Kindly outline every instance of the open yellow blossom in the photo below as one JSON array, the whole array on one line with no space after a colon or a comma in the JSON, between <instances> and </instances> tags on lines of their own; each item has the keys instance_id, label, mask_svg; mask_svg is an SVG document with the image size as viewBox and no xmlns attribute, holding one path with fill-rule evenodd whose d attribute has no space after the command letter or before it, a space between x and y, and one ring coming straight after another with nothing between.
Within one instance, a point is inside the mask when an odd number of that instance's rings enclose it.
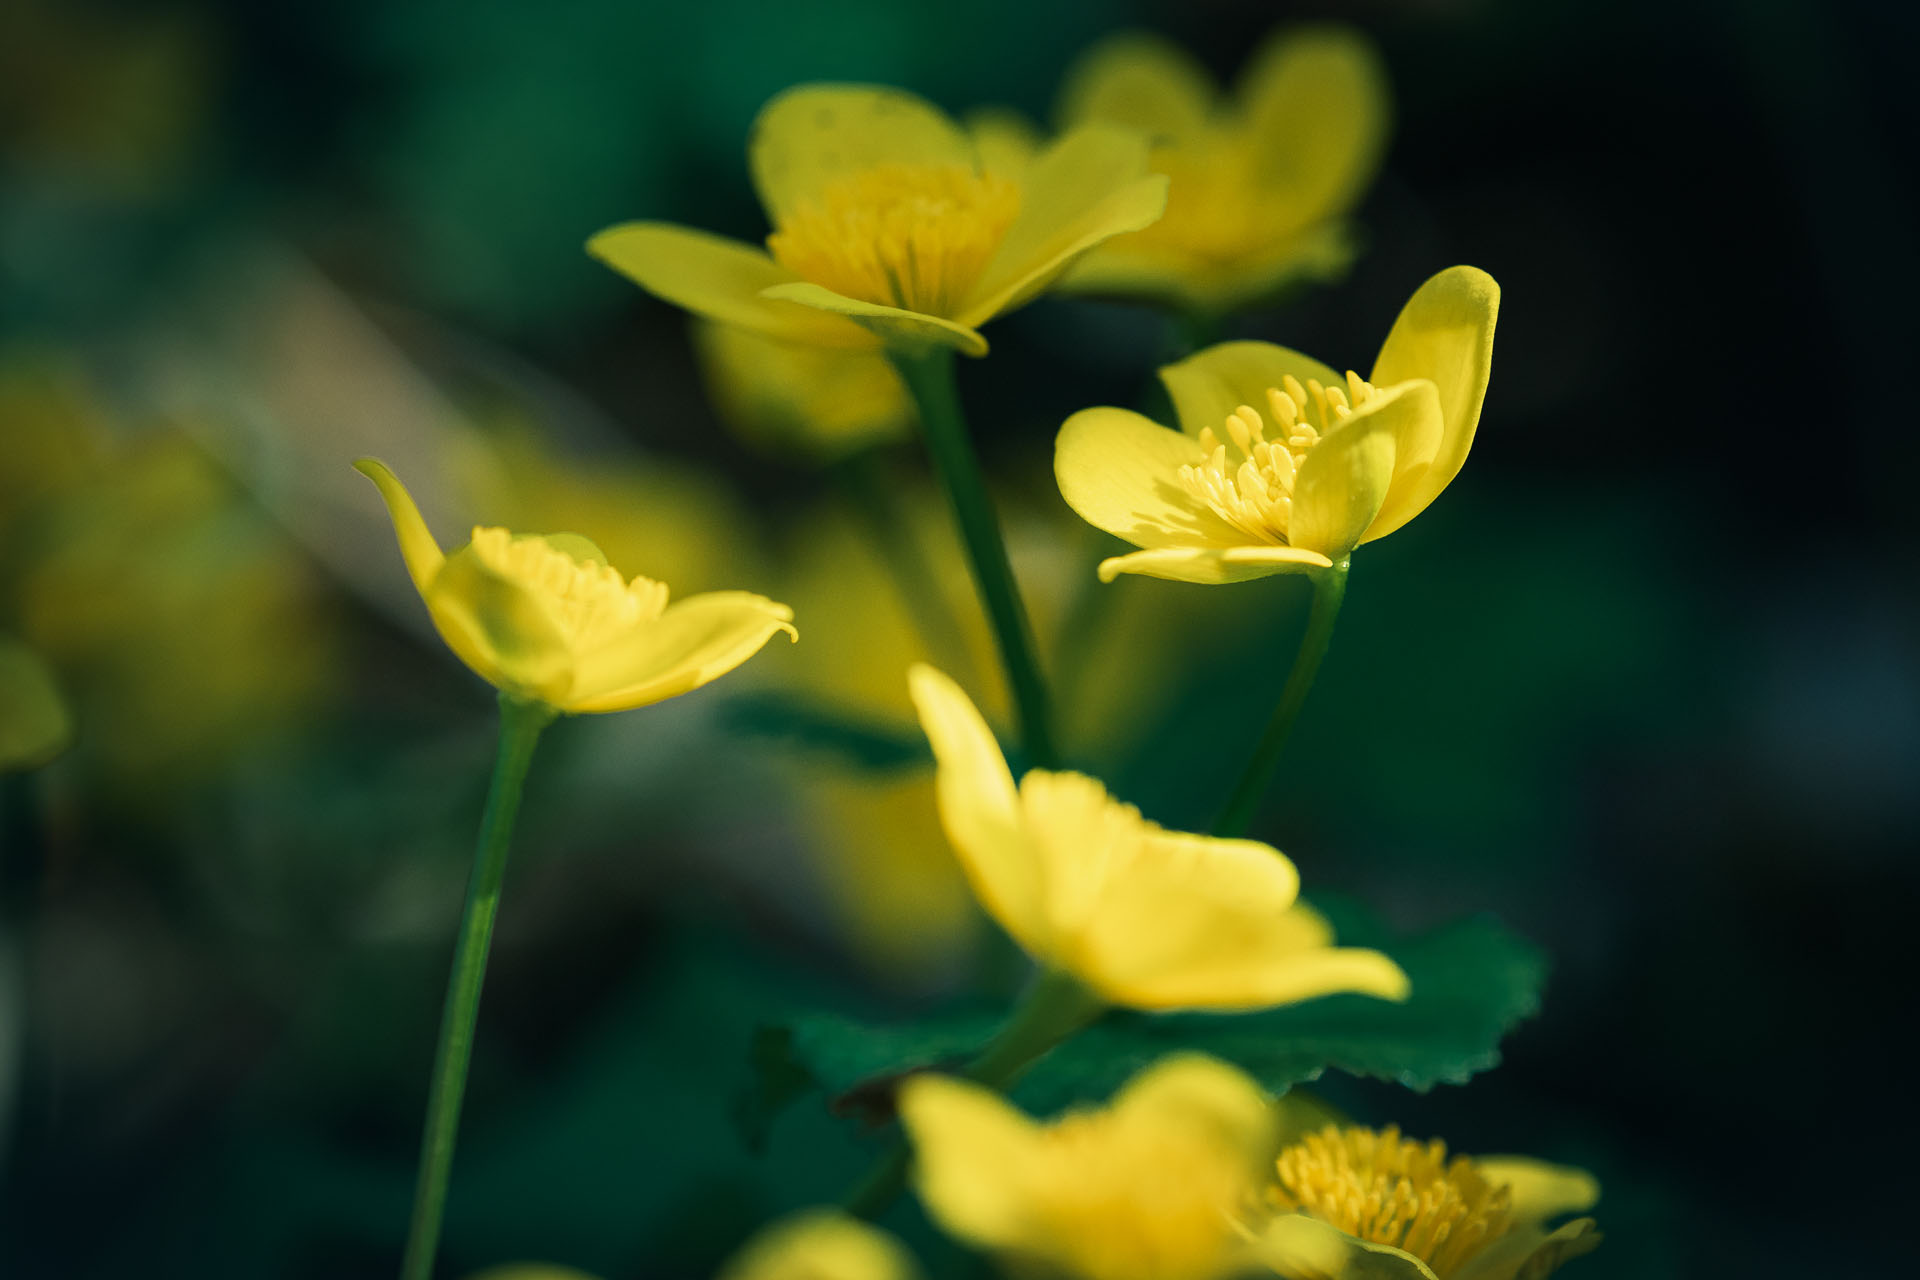
<instances>
[{"instance_id":1,"label":"open yellow blossom","mask_svg":"<svg viewBox=\"0 0 1920 1280\"><path fill-rule=\"evenodd\" d=\"M1444 1143L1410 1141L1397 1130L1330 1126L1284 1147L1278 1158L1269 1198L1275 1215L1258 1235L1257 1252L1264 1262L1288 1280L1538 1280L1567 1260L1594 1249L1600 1240L1592 1219L1582 1218L1553 1230L1550 1219L1589 1208L1599 1197L1598 1183L1586 1172L1518 1156L1448 1157Z\"/></svg>"},{"instance_id":2,"label":"open yellow blossom","mask_svg":"<svg viewBox=\"0 0 1920 1280\"><path fill-rule=\"evenodd\" d=\"M916 420L914 405L898 373L880 353L802 345L765 337L749 329L696 320L692 334L709 392L722 422L747 443L769 450L829 461L877 444L904 438Z\"/></svg>"},{"instance_id":3,"label":"open yellow blossom","mask_svg":"<svg viewBox=\"0 0 1920 1280\"><path fill-rule=\"evenodd\" d=\"M788 607L749 592L703 593L669 605L667 585L644 577L625 580L587 539L574 534L515 535L502 528L475 527L470 542L448 557L436 543L407 490L383 463L363 458L354 465L377 485L388 507L407 568L443 640L470 668L507 694L573 714L610 712L648 705L702 686L746 661L778 631L796 637Z\"/></svg>"},{"instance_id":4,"label":"open yellow blossom","mask_svg":"<svg viewBox=\"0 0 1920 1280\"><path fill-rule=\"evenodd\" d=\"M1354 254L1348 216L1379 167L1390 120L1389 89L1379 58L1363 35L1337 26L1280 30L1251 58L1232 97L1223 96L1205 70L1186 52L1153 35L1125 33L1093 49L1068 76L1060 112L1065 127L1099 122L1138 129L1155 140L1152 165L1172 178L1166 214L1150 227L1109 241L1077 264L1063 285L1073 291L1147 297L1202 314L1227 312L1257 301L1295 279L1332 277L1344 270Z\"/></svg>"},{"instance_id":5,"label":"open yellow blossom","mask_svg":"<svg viewBox=\"0 0 1920 1280\"><path fill-rule=\"evenodd\" d=\"M624 223L593 236L588 251L663 299L720 322L802 344L919 352L947 346L979 357L988 348L977 327L1039 295L1084 253L1113 236L1144 227L1160 216L1166 200L1166 178L1148 173L1146 141L1128 131L1098 125L1074 130L1012 173L984 165L972 138L936 108L905 91L875 86L819 84L791 88L768 103L755 122L748 151L752 178L774 228L765 250L686 228L651 222Z\"/></svg>"},{"instance_id":6,"label":"open yellow blossom","mask_svg":"<svg viewBox=\"0 0 1920 1280\"><path fill-rule=\"evenodd\" d=\"M919 1272L911 1256L892 1236L837 1210L821 1209L799 1212L759 1232L721 1270L720 1280L917 1280Z\"/></svg>"},{"instance_id":7,"label":"open yellow blossom","mask_svg":"<svg viewBox=\"0 0 1920 1280\"><path fill-rule=\"evenodd\" d=\"M60 754L72 740L73 728L70 713L56 686L52 673L30 647L0 636L0 772L39 767Z\"/></svg>"},{"instance_id":8,"label":"open yellow blossom","mask_svg":"<svg viewBox=\"0 0 1920 1280\"><path fill-rule=\"evenodd\" d=\"M1471 447L1489 379L1500 288L1484 271L1457 265L1423 283L1400 313L1365 380L1351 371L1344 377L1300 352L1264 342L1225 342L1160 370L1183 430L1170 430L1126 409L1094 407L1067 420L1056 442L1055 472L1065 500L1087 521L1144 549L1101 563L1103 581L1127 572L1206 584L1239 581L1281 572L1310 572L1346 559L1356 546L1390 534L1419 514L1457 475Z\"/></svg>"},{"instance_id":9,"label":"open yellow blossom","mask_svg":"<svg viewBox=\"0 0 1920 1280\"><path fill-rule=\"evenodd\" d=\"M1069 1112L1051 1124L1036 1124L982 1085L937 1075L914 1076L900 1090L900 1115L915 1152L916 1186L931 1215L950 1235L999 1255L1020 1273L1026 1268L1088 1280L1209 1280L1245 1269L1249 1250L1235 1223L1257 1199L1275 1140L1269 1100L1251 1080L1229 1065L1196 1053L1165 1058L1134 1077L1105 1108Z\"/></svg>"},{"instance_id":10,"label":"open yellow blossom","mask_svg":"<svg viewBox=\"0 0 1920 1280\"><path fill-rule=\"evenodd\" d=\"M1373 950L1331 947L1331 932L1323 918L1297 902L1298 877L1292 863L1266 843L1167 831L1109 795L1099 781L1078 773L1032 769L1016 784L992 732L961 688L934 668L917 664L910 673L911 692L937 761L936 790L942 823L977 899L1021 947L1047 971L1067 975L1105 1003L1146 1010L1263 1008L1337 992L1359 992L1399 1001L1409 992L1406 976L1392 960Z\"/></svg>"}]
</instances>

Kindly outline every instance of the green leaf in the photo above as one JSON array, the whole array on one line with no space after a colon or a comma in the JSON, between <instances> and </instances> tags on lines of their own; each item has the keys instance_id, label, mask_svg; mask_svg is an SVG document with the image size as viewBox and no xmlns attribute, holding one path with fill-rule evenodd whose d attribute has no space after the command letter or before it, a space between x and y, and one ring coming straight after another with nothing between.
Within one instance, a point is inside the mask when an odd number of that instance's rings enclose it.
<instances>
[{"instance_id":1,"label":"green leaf","mask_svg":"<svg viewBox=\"0 0 1920 1280\"><path fill-rule=\"evenodd\" d=\"M857 769L876 772L931 765L931 754L920 730L878 723L790 694L769 692L735 697L724 707L724 722L729 732L776 741L793 748L830 755Z\"/></svg>"},{"instance_id":2,"label":"green leaf","mask_svg":"<svg viewBox=\"0 0 1920 1280\"><path fill-rule=\"evenodd\" d=\"M1518 1022L1537 1011L1548 965L1543 954L1487 916L1462 920L1413 938L1397 938L1350 903L1316 903L1333 922L1342 945L1373 946L1392 955L1409 974L1413 995L1401 1004L1355 995L1330 996L1261 1013L1153 1015L1116 1011L1040 1060L1013 1091L1018 1101L1039 1115L1110 1096L1129 1076L1169 1052L1198 1049L1236 1064L1277 1094L1333 1070L1401 1083L1422 1093L1440 1083L1460 1083L1500 1062L1499 1042ZM755 1048L759 1093L741 1115L751 1117L761 1137L776 1113L806 1091L802 1079L826 1093L834 1110L876 1124L892 1118L892 1092L900 1077L914 1070L954 1068L982 1046L998 1028L1000 1016L969 1008L905 1024L879 1025L833 1014L804 1016L763 1032Z\"/></svg>"}]
</instances>

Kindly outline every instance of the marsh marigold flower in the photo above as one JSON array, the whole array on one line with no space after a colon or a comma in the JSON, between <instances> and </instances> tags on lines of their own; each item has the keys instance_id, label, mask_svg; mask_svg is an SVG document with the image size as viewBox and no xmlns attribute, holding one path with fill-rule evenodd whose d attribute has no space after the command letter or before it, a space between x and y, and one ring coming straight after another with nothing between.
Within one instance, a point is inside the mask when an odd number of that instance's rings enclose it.
<instances>
[{"instance_id":1,"label":"marsh marigold flower","mask_svg":"<svg viewBox=\"0 0 1920 1280\"><path fill-rule=\"evenodd\" d=\"M1206 71L1186 52L1151 34L1122 34L1094 48L1068 76L1059 113L1067 128L1097 122L1137 129L1154 140L1151 164L1172 179L1166 213L1157 223L1103 244L1076 265L1063 284L1069 290L1154 298L1199 314L1230 311L1258 300L1298 278L1326 278L1343 271L1354 253L1348 216L1379 167L1391 114L1386 76L1373 47L1359 33L1330 26L1280 31L1251 58L1232 96L1222 94Z\"/></svg>"},{"instance_id":2,"label":"marsh marigold flower","mask_svg":"<svg viewBox=\"0 0 1920 1280\"><path fill-rule=\"evenodd\" d=\"M589 540L574 534L515 535L502 528L475 527L470 543L448 556L439 548L407 490L383 463L363 458L354 465L377 485L389 510L409 573L444 641L472 670L507 694L573 714L612 712L648 705L697 688L740 665L778 631L795 636L788 607L745 591L710 592L669 604L667 585L644 577L623 578Z\"/></svg>"},{"instance_id":3,"label":"marsh marigold flower","mask_svg":"<svg viewBox=\"0 0 1920 1280\"><path fill-rule=\"evenodd\" d=\"M899 1113L914 1150L918 1192L937 1223L957 1238L998 1255L1013 1267L1089 1280L1209 1280L1246 1269L1251 1249L1236 1223L1257 1200L1275 1140L1273 1113L1263 1092L1239 1070L1200 1054L1181 1054L1164 1059L1135 1076L1106 1107L1070 1112L1050 1124L1037 1124L984 1086L935 1074L912 1077L901 1088Z\"/></svg>"},{"instance_id":4,"label":"marsh marigold flower","mask_svg":"<svg viewBox=\"0 0 1920 1280\"><path fill-rule=\"evenodd\" d=\"M749 146L751 176L774 229L764 250L690 229L648 221L618 225L591 238L588 251L659 297L713 320L795 343L848 348L956 349L977 357L988 350L978 326L1033 299L1088 250L1113 236L1144 227L1160 216L1166 200L1166 178L1149 173L1146 141L1131 132L1098 125L1075 130L1013 171L984 164L972 137L930 104L909 93L884 87L822 84L794 87L768 103L754 125Z\"/></svg>"},{"instance_id":5,"label":"marsh marigold flower","mask_svg":"<svg viewBox=\"0 0 1920 1280\"><path fill-rule=\"evenodd\" d=\"M1586 1172L1517 1156L1449 1157L1444 1143L1410 1141L1392 1126L1384 1130L1332 1126L1289 1143L1279 1154L1267 1198L1274 1215L1256 1238L1259 1257L1282 1276L1300 1280L1537 1280L1600 1243L1592 1220L1584 1217L1553 1230L1548 1220L1590 1207L1599 1197L1598 1183Z\"/></svg>"},{"instance_id":6,"label":"marsh marigold flower","mask_svg":"<svg viewBox=\"0 0 1920 1280\"><path fill-rule=\"evenodd\" d=\"M1173 431L1126 409L1094 407L1069 418L1056 441L1055 471L1063 497L1083 518L1143 549L1107 560L1098 568L1103 581L1125 572L1208 584L1332 567L1360 545L1392 533L1419 514L1453 480L1470 450L1489 378L1500 288L1484 271L1461 265L1441 272L1423 284L1401 311L1366 379L1350 371L1345 376L1299 352L1264 342L1225 342L1160 370L1182 428Z\"/></svg>"},{"instance_id":7,"label":"marsh marigold flower","mask_svg":"<svg viewBox=\"0 0 1920 1280\"><path fill-rule=\"evenodd\" d=\"M1337 992L1359 992L1396 1000L1408 994L1407 978L1391 959L1372 950L1334 947L1326 921L1297 901L1298 873L1286 858L1266 843L1167 831L1110 796L1098 781L1082 774L1034 769L1016 784L993 734L965 693L946 675L920 664L909 674L912 695L937 761L936 791L943 826L979 902L1044 970L1069 976L1107 1004L1146 1010L1263 1008Z\"/></svg>"},{"instance_id":8,"label":"marsh marigold flower","mask_svg":"<svg viewBox=\"0 0 1920 1280\"><path fill-rule=\"evenodd\" d=\"M890 1235L835 1209L802 1211L767 1227L747 1243L723 1268L719 1280L916 1280L920 1272L903 1246Z\"/></svg>"}]
</instances>

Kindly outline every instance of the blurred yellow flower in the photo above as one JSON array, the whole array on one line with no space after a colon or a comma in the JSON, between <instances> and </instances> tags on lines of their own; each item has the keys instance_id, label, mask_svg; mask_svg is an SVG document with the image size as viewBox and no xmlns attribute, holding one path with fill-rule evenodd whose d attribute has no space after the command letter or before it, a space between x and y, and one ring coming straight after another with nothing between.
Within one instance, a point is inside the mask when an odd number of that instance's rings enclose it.
<instances>
[{"instance_id":1,"label":"blurred yellow flower","mask_svg":"<svg viewBox=\"0 0 1920 1280\"><path fill-rule=\"evenodd\" d=\"M723 1267L718 1280L916 1280L920 1271L902 1245L891 1236L837 1210L819 1209L797 1213L767 1228L754 1237Z\"/></svg>"},{"instance_id":2,"label":"blurred yellow flower","mask_svg":"<svg viewBox=\"0 0 1920 1280\"><path fill-rule=\"evenodd\" d=\"M1471 447L1487 386L1500 291L1490 275L1461 265L1441 272L1424 283L1401 311L1365 381L1350 371L1344 379L1313 358L1267 342L1222 343L1160 370L1183 430L1170 430L1126 409L1086 409L1066 421L1056 442L1055 473L1065 500L1087 521L1144 549L1102 562L1101 579L1131 573L1213 584L1331 567L1359 545L1392 533L1424 510L1458 473Z\"/></svg>"},{"instance_id":3,"label":"blurred yellow flower","mask_svg":"<svg viewBox=\"0 0 1920 1280\"><path fill-rule=\"evenodd\" d=\"M11 639L0 637L0 772L36 768L50 761L66 748L72 737L72 719L51 673L33 650Z\"/></svg>"},{"instance_id":4,"label":"blurred yellow flower","mask_svg":"<svg viewBox=\"0 0 1920 1280\"><path fill-rule=\"evenodd\" d=\"M752 130L748 158L756 189L774 227L765 251L695 230L641 221L606 229L589 240L588 251L661 298L714 320L806 345L919 352L947 346L978 357L988 349L977 327L1039 295L1086 251L1113 236L1146 226L1160 216L1166 200L1166 178L1149 173L1146 141L1127 131L1097 125L1073 130L1014 172L983 166L972 138L932 105L904 91L874 86L817 84L788 89L763 108Z\"/></svg>"},{"instance_id":5,"label":"blurred yellow flower","mask_svg":"<svg viewBox=\"0 0 1920 1280\"><path fill-rule=\"evenodd\" d=\"M1204 69L1186 52L1154 35L1119 35L1093 49L1069 75L1059 112L1066 128L1096 122L1137 129L1155 141L1151 165L1172 178L1165 217L1147 228L1106 242L1075 266L1064 283L1069 290L1154 298L1198 314L1218 314L1258 301L1296 278L1328 278L1345 270L1354 253L1348 216L1379 167L1389 126L1390 97L1384 68L1362 34L1338 27L1311 27L1278 31L1251 59L1231 100L1221 94Z\"/></svg>"},{"instance_id":6,"label":"blurred yellow flower","mask_svg":"<svg viewBox=\"0 0 1920 1280\"><path fill-rule=\"evenodd\" d=\"M449 557L440 550L409 494L389 469L374 459L361 459L355 466L375 483L388 506L407 568L443 640L471 669L507 694L572 714L611 712L648 705L702 686L746 661L778 631L796 637L788 607L744 591L699 594L669 606L667 585L644 577L625 580L590 541L575 534L514 535L502 528L475 527L471 541Z\"/></svg>"},{"instance_id":7,"label":"blurred yellow flower","mask_svg":"<svg viewBox=\"0 0 1920 1280\"><path fill-rule=\"evenodd\" d=\"M1209 1280L1245 1269L1249 1245L1235 1223L1256 1202L1275 1139L1273 1115L1263 1091L1236 1069L1200 1054L1166 1057L1133 1078L1106 1108L1068 1113L1050 1125L1036 1124L982 1085L935 1075L913 1076L900 1090L900 1117L914 1149L916 1186L932 1217L954 1237L999 1255L1019 1275L1029 1268L1084 1280Z\"/></svg>"},{"instance_id":8,"label":"blurred yellow flower","mask_svg":"<svg viewBox=\"0 0 1920 1280\"><path fill-rule=\"evenodd\" d=\"M1335 948L1326 921L1296 901L1298 878L1292 863L1267 844L1166 831L1110 796L1097 780L1077 773L1030 770L1017 786L991 730L961 688L938 670L918 664L910 674L911 691L936 758L939 811L950 842L980 903L1045 970L1069 976L1106 1003L1146 1010L1263 1008L1337 992L1359 992L1399 1001L1409 991L1405 974L1386 956L1367 949Z\"/></svg>"},{"instance_id":9,"label":"blurred yellow flower","mask_svg":"<svg viewBox=\"0 0 1920 1280\"><path fill-rule=\"evenodd\" d=\"M323 585L300 552L194 443L176 431L159 431L98 459L25 508L20 539L7 548L12 564L12 602L21 635L59 674L68 693L88 759L148 798L161 799L176 785L206 776L316 710L330 690L336 656L334 622ZM42 444L99 424L86 414L41 420L62 423ZM33 453L33 430L24 441Z\"/></svg>"},{"instance_id":10,"label":"blurred yellow flower","mask_svg":"<svg viewBox=\"0 0 1920 1280\"><path fill-rule=\"evenodd\" d=\"M1329 1127L1284 1147L1277 1160L1275 1184L1267 1192L1275 1215L1258 1235L1257 1251L1262 1260L1288 1280L1537 1280L1600 1243L1592 1218L1583 1218L1551 1230L1548 1220L1590 1207L1599 1197L1598 1183L1584 1171L1515 1156L1448 1157L1444 1143L1406 1140L1398 1130Z\"/></svg>"},{"instance_id":11,"label":"blurred yellow flower","mask_svg":"<svg viewBox=\"0 0 1920 1280\"><path fill-rule=\"evenodd\" d=\"M907 435L917 418L911 399L896 370L879 353L802 345L771 338L740 327L696 319L692 334L710 395L721 420L743 440L767 451L830 460Z\"/></svg>"}]
</instances>

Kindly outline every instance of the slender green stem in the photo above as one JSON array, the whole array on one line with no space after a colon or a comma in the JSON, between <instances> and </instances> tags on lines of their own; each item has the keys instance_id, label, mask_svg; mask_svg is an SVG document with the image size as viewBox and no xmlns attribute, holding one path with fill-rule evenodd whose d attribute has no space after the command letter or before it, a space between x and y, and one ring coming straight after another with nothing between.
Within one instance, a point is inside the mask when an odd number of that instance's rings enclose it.
<instances>
[{"instance_id":1,"label":"slender green stem","mask_svg":"<svg viewBox=\"0 0 1920 1280\"><path fill-rule=\"evenodd\" d=\"M964 419L955 387L952 350L941 348L920 354L893 353L892 360L917 402L929 454L954 513L975 581L993 628L1018 718L1022 745L1028 766L1051 767L1057 763L1046 690L1037 662L1031 627L1011 569L999 523L987 493L983 473Z\"/></svg>"},{"instance_id":2,"label":"slender green stem","mask_svg":"<svg viewBox=\"0 0 1920 1280\"><path fill-rule=\"evenodd\" d=\"M430 1280L437 1250L485 970L513 828L523 785L539 735L555 715L549 707L514 699L502 693L499 752L487 797L448 986L433 1070L412 1212L401 1274L403 1280Z\"/></svg>"},{"instance_id":3,"label":"slender green stem","mask_svg":"<svg viewBox=\"0 0 1920 1280\"><path fill-rule=\"evenodd\" d=\"M1042 1055L1098 1018L1106 1007L1075 980L1055 972L1044 972L1036 978L999 1032L960 1073L963 1077L1003 1092ZM904 1140L898 1138L842 1203L847 1212L870 1221L888 1208L904 1187L911 1154Z\"/></svg>"},{"instance_id":4,"label":"slender green stem","mask_svg":"<svg viewBox=\"0 0 1920 1280\"><path fill-rule=\"evenodd\" d=\"M878 449L868 448L840 461L833 471L923 639L929 656L957 679L970 678L972 662L965 648L964 636L939 576L935 573L916 530L884 471Z\"/></svg>"},{"instance_id":5,"label":"slender green stem","mask_svg":"<svg viewBox=\"0 0 1920 1280\"><path fill-rule=\"evenodd\" d=\"M1247 830L1270 783L1291 730L1303 706L1328 647L1345 592L1350 562L1344 559L1330 568L1313 574L1313 597L1305 634L1271 720L1226 805L1213 825L1213 834L1225 837L1241 836Z\"/></svg>"}]
</instances>

